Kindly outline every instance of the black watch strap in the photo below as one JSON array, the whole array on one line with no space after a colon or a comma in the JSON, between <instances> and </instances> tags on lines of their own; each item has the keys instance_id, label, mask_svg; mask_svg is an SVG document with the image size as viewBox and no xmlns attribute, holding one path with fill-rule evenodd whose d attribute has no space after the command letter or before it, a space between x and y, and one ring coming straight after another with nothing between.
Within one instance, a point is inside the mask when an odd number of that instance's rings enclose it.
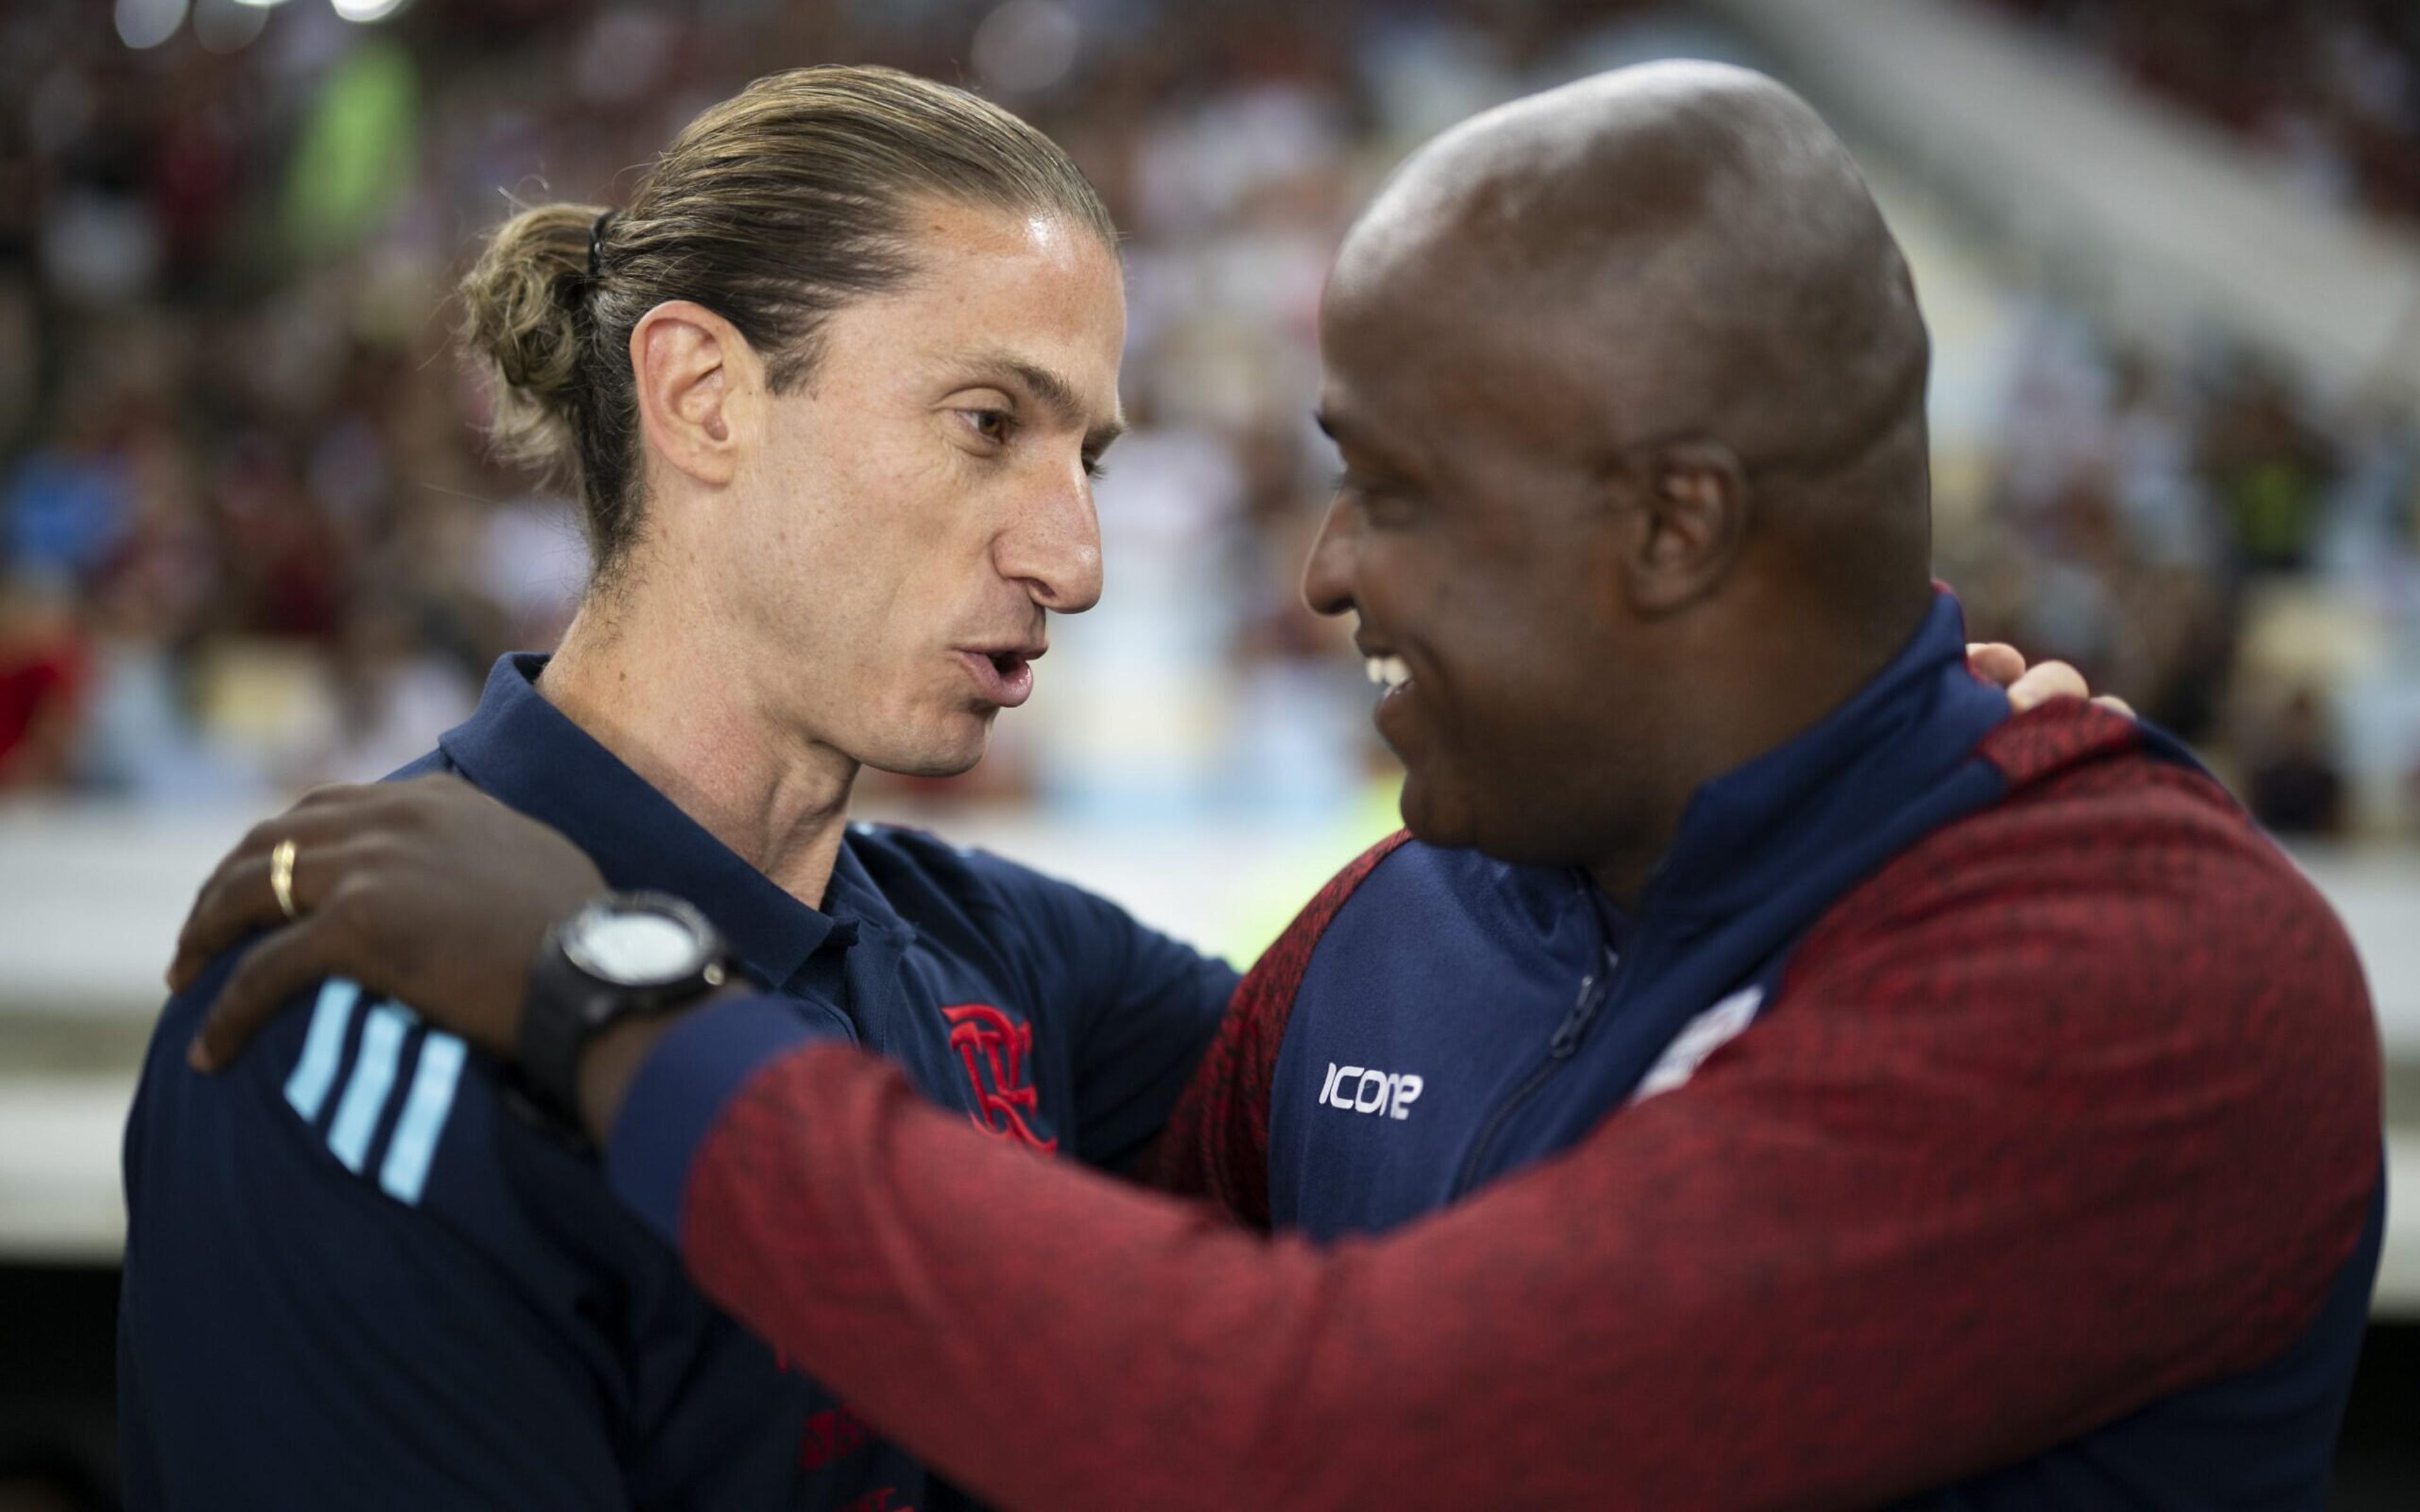
<instances>
[{"instance_id":1,"label":"black watch strap","mask_svg":"<svg viewBox=\"0 0 2420 1512\"><path fill-rule=\"evenodd\" d=\"M721 985L729 977L728 952L712 926L689 904L662 894L610 894L552 927L543 940L531 967L517 1046L519 1079L543 1113L577 1137L582 1134L578 1077L582 1055L590 1041L627 1017L667 1011L687 1005ZM677 917L696 933L702 946L700 968L676 981L643 986L609 981L583 969L566 948L566 935L595 911L639 907Z\"/></svg>"},{"instance_id":2,"label":"black watch strap","mask_svg":"<svg viewBox=\"0 0 2420 1512\"><path fill-rule=\"evenodd\" d=\"M589 995L603 988L572 966L561 947L562 923L546 934L532 966L528 993L520 1021L517 1059L521 1080L546 1114L574 1133L582 1131L578 1096L579 1057L591 1034L584 1027Z\"/></svg>"}]
</instances>

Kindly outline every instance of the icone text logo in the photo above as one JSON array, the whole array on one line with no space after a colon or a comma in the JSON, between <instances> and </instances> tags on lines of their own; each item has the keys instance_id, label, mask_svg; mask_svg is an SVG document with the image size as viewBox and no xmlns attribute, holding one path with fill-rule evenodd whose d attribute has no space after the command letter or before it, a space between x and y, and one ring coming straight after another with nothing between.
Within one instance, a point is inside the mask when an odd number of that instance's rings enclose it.
<instances>
[{"instance_id":1,"label":"icone text logo","mask_svg":"<svg viewBox=\"0 0 2420 1512\"><path fill-rule=\"evenodd\" d=\"M1414 1073L1394 1073L1356 1066L1342 1066L1330 1061L1318 1103L1355 1113L1378 1114L1399 1120L1408 1119L1410 1104L1419 1097L1424 1086L1423 1078Z\"/></svg>"}]
</instances>

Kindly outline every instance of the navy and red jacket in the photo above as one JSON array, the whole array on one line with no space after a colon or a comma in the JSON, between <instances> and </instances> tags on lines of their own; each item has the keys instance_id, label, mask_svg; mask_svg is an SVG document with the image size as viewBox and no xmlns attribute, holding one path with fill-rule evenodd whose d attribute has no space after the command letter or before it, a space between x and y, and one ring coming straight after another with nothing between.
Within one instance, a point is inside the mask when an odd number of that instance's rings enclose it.
<instances>
[{"instance_id":1,"label":"navy and red jacket","mask_svg":"<svg viewBox=\"0 0 2420 1512\"><path fill-rule=\"evenodd\" d=\"M721 1004L673 1030L640 1072L607 1148L614 1187L671 1240L706 1292L813 1368L870 1421L978 1493L1013 1507L2318 1507L2364 1323L2383 1203L2377 1039L2358 964L2335 916L2287 858L2164 736L2073 701L2018 717L1965 671L1959 610L1946 595L1894 665L1818 727L1699 791L1635 918L1611 918L1578 876L1395 841L1340 875L1247 979L1161 1149L1161 1196L985 1142L921 1103L899 1074L752 998Z\"/></svg>"},{"instance_id":2,"label":"navy and red jacket","mask_svg":"<svg viewBox=\"0 0 2420 1512\"><path fill-rule=\"evenodd\" d=\"M182 1052L235 957L169 1004L148 1056L124 1145L130 1227L120 1324L120 1435L132 1508L667 1508L932 1512L966 1502L700 1295L671 1253L609 1189L598 1165L521 1113L500 1068L400 1006L331 981L214 1078L190 1072ZM1237 977L1078 888L905 829L851 826L820 909L806 907L724 846L539 696L532 685L542 657L500 661L476 714L406 774L449 770L579 841L615 887L669 890L703 907L759 980L780 984L759 1011L885 1056L977 1144L1048 1151L1072 1165L1129 1166L1160 1132L1226 1008ZM737 1035L701 1055L749 1060L762 1046Z\"/></svg>"}]
</instances>

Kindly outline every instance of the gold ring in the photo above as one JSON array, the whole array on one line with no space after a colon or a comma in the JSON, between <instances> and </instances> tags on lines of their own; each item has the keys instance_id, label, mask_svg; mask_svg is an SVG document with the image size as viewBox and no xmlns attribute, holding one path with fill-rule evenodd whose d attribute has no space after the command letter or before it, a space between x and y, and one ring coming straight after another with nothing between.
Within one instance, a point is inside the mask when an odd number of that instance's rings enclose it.
<instances>
[{"instance_id":1,"label":"gold ring","mask_svg":"<svg viewBox=\"0 0 2420 1512\"><path fill-rule=\"evenodd\" d=\"M280 841L272 850L270 861L270 880L276 900L287 920L291 922L299 919L300 914L293 896L292 887L297 847L293 839Z\"/></svg>"}]
</instances>

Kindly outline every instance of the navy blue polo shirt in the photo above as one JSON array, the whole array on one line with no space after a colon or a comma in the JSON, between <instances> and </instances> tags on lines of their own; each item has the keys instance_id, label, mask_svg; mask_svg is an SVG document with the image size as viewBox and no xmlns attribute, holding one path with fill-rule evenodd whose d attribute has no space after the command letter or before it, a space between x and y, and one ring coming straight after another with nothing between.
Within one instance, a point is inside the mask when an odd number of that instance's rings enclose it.
<instances>
[{"instance_id":1,"label":"navy blue polo shirt","mask_svg":"<svg viewBox=\"0 0 2420 1512\"><path fill-rule=\"evenodd\" d=\"M964 1503L698 1295L671 1251L610 1191L597 1164L527 1118L488 1057L343 980L320 984L215 1078L189 1072L182 1052L235 956L168 1004L148 1054L123 1149L130 1225L120 1324L121 1434L132 1507L796 1507L892 1512ZM720 842L535 693L541 656L501 660L473 717L400 777L450 771L579 841L615 888L660 888L701 906L803 1032L861 1043L902 1063L925 1093L998 1138L1108 1168L1129 1163L1157 1134L1221 1017L1235 974L1078 888L910 830L852 825L820 910L803 905Z\"/></svg>"}]
</instances>

